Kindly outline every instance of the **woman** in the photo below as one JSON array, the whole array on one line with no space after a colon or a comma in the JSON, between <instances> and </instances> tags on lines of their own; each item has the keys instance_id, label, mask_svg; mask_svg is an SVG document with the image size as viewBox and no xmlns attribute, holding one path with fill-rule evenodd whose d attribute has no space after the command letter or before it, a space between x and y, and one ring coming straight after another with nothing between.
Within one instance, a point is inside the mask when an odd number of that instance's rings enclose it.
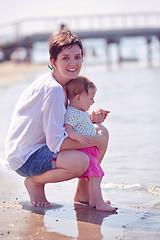
<instances>
[{"instance_id":1,"label":"woman","mask_svg":"<svg viewBox=\"0 0 160 240\"><path fill-rule=\"evenodd\" d=\"M81 69L83 58L83 50L81 40L69 31L63 31L55 36L51 37L49 46L50 60L53 70L51 73L44 75L31 84L24 92L21 96L16 106L12 119L6 142L6 155L10 168L22 176L26 177L25 182L25 186L29 194L31 202L33 206L42 207L49 207L50 205L46 198L44 188L46 183L52 183L64 181L81 176L88 169L89 161L87 155L82 152L75 150L84 147L79 142L69 139L64 127L65 99L63 88L70 80L77 77ZM108 131L101 125L96 126L98 134L90 137L90 144L87 146L96 146L100 149L101 155L99 161L101 162L107 147L108 139ZM81 179L78 184L75 196L75 201L89 201L87 182ZM91 115L92 122L96 123L101 122L106 118L106 113L102 109Z\"/></svg>"}]
</instances>

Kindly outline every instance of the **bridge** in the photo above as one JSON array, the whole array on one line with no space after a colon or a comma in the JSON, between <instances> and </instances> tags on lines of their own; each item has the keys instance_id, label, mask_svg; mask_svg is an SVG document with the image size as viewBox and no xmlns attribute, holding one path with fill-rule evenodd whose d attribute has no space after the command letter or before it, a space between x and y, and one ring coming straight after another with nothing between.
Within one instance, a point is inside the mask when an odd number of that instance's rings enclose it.
<instances>
[{"instance_id":1,"label":"bridge","mask_svg":"<svg viewBox=\"0 0 160 240\"><path fill-rule=\"evenodd\" d=\"M60 25L63 24L82 39L89 38L104 38L109 49L109 44L113 43L117 44L118 48L117 54L120 62L121 61L120 48L121 39L125 37L144 37L146 40L147 49L148 53L148 63L151 63L152 56L151 49L152 38L156 37L160 43L160 12L149 12L147 13L131 13L94 15L72 16L63 16L39 18L34 18L24 19L14 22L0 25L0 49L3 51L5 60L10 60L10 56L17 47L23 47L27 49L32 49L33 44L38 41L47 41L51 34L57 33L60 29ZM106 53L109 55L109 52Z\"/></svg>"}]
</instances>

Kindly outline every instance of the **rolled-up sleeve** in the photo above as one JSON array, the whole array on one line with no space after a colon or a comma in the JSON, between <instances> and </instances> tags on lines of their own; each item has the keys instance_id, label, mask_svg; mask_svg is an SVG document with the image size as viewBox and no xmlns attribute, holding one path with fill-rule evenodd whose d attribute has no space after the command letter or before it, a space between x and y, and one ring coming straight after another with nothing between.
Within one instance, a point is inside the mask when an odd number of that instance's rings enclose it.
<instances>
[{"instance_id":1,"label":"rolled-up sleeve","mask_svg":"<svg viewBox=\"0 0 160 240\"><path fill-rule=\"evenodd\" d=\"M46 143L50 150L56 153L60 151L61 144L68 135L64 127L64 116L66 111L64 103L65 103L65 98L63 90L64 89L60 86L55 86L46 94L42 112L43 123L43 127L46 138Z\"/></svg>"}]
</instances>

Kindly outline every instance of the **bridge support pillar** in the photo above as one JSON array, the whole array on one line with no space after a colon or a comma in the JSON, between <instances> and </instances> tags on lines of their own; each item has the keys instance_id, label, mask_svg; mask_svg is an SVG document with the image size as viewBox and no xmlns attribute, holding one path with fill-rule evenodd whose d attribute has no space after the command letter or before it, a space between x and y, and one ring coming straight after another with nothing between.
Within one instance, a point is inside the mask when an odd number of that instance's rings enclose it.
<instances>
[{"instance_id":1,"label":"bridge support pillar","mask_svg":"<svg viewBox=\"0 0 160 240\"><path fill-rule=\"evenodd\" d=\"M121 44L120 39L107 39L106 42L106 48L107 62L107 66L110 67L111 67L112 62L111 59L110 44L116 44L117 48L117 64L119 64L120 66L122 58L121 55Z\"/></svg>"},{"instance_id":2,"label":"bridge support pillar","mask_svg":"<svg viewBox=\"0 0 160 240\"><path fill-rule=\"evenodd\" d=\"M148 65L151 66L152 64L152 51L151 47L152 41L152 37L146 37L147 49L147 57Z\"/></svg>"},{"instance_id":3,"label":"bridge support pillar","mask_svg":"<svg viewBox=\"0 0 160 240\"><path fill-rule=\"evenodd\" d=\"M2 49L4 56L4 60L7 61L11 60L11 57L10 59L12 52L13 54L14 48L15 47L9 47L7 48L8 47Z\"/></svg>"},{"instance_id":4,"label":"bridge support pillar","mask_svg":"<svg viewBox=\"0 0 160 240\"><path fill-rule=\"evenodd\" d=\"M157 38L159 42L159 55L160 53L160 35L158 36L157 37Z\"/></svg>"},{"instance_id":5,"label":"bridge support pillar","mask_svg":"<svg viewBox=\"0 0 160 240\"><path fill-rule=\"evenodd\" d=\"M121 41L119 40L118 39L116 43L117 45L117 50L118 64L120 65L122 60L121 51Z\"/></svg>"},{"instance_id":6,"label":"bridge support pillar","mask_svg":"<svg viewBox=\"0 0 160 240\"><path fill-rule=\"evenodd\" d=\"M107 65L110 69L111 64L111 60L110 51L110 42L109 44L108 40L106 40L106 51L107 61Z\"/></svg>"}]
</instances>

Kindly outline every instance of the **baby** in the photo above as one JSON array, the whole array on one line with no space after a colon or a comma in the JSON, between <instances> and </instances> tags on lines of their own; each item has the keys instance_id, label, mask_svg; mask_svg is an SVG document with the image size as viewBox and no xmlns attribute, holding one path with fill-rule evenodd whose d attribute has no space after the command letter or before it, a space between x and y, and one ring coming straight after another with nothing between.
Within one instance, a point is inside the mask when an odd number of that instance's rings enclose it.
<instances>
[{"instance_id":1,"label":"baby","mask_svg":"<svg viewBox=\"0 0 160 240\"><path fill-rule=\"evenodd\" d=\"M70 102L65 115L65 128L68 134L69 138L76 140L83 144L85 148L77 150L84 152L89 157L90 161L89 166L87 170L80 178L86 178L89 182L89 205L92 207L96 207L97 210L113 212L117 210L117 208L114 208L108 203L103 200L100 184L104 173L97 158L101 155L100 154L99 150L96 146L90 147L86 147L89 143L89 138L86 136L96 135L96 131L87 111L88 111L90 107L94 102L94 97L97 89L93 82L86 78L87 77L79 76L75 79L73 79L69 82L67 84L65 88L67 96Z\"/></svg>"}]
</instances>

